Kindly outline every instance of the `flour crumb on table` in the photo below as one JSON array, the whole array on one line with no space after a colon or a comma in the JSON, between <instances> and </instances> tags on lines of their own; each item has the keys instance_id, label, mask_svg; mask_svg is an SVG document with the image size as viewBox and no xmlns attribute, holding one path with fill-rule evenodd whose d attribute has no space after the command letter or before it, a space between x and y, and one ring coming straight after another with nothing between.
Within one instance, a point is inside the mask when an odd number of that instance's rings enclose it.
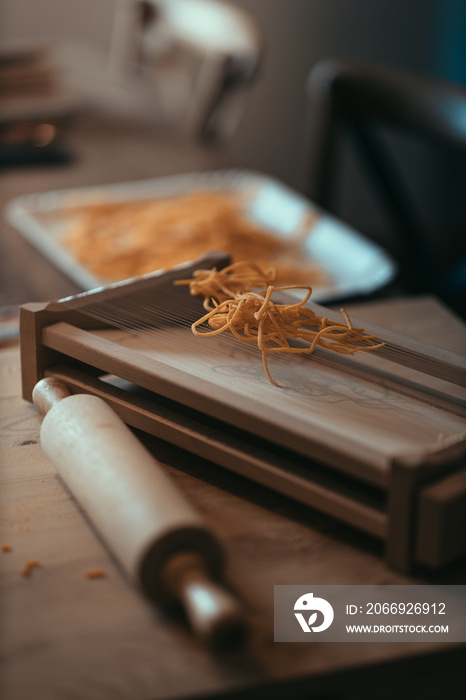
<instances>
[{"instance_id":1,"label":"flour crumb on table","mask_svg":"<svg viewBox=\"0 0 466 700\"><path fill-rule=\"evenodd\" d=\"M40 568L41 566L40 562L36 559L35 558L31 558L31 559L26 560L21 571L21 575L26 578L30 577L32 573L35 568Z\"/></svg>"},{"instance_id":2,"label":"flour crumb on table","mask_svg":"<svg viewBox=\"0 0 466 700\"><path fill-rule=\"evenodd\" d=\"M95 570L90 570L86 571L84 575L88 579L92 580L104 578L106 577L106 573L101 569L93 569Z\"/></svg>"}]
</instances>

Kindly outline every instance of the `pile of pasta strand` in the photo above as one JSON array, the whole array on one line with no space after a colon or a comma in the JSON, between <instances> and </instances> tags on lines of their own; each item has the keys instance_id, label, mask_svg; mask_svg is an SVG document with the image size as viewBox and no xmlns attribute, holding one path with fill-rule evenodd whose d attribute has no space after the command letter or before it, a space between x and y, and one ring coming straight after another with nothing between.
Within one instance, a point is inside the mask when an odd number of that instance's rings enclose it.
<instances>
[{"instance_id":1,"label":"pile of pasta strand","mask_svg":"<svg viewBox=\"0 0 466 700\"><path fill-rule=\"evenodd\" d=\"M274 266L280 284L312 283L322 285L329 283L328 274L308 254L305 244L306 239L319 217L316 209L307 210L296 229L286 236L280 237L247 216L248 192L198 191L182 195L138 201L124 201L81 204L70 201L66 212L71 223L60 241L76 260L101 280L112 281L145 274L157 269L165 269L197 257L210 250L222 251L230 255L233 262L251 258L264 266Z\"/></svg>"},{"instance_id":2,"label":"pile of pasta strand","mask_svg":"<svg viewBox=\"0 0 466 700\"><path fill-rule=\"evenodd\" d=\"M252 262L240 261L217 271L215 267L210 270L196 270L191 279L174 281L176 285L189 285L191 295L204 296L203 305L207 313L193 323L191 329L196 336L209 337L229 331L242 343L256 343L261 352L265 373L269 381L276 386L280 386L272 377L268 369L267 356L278 353L301 354L311 354L319 346L347 355L362 350L376 350L385 344L375 341L374 336L366 335L363 328L354 328L346 311L341 309L347 324L316 315L313 310L305 306L312 293L312 287L295 285L274 286L275 272L272 268L264 270ZM271 299L274 293L293 289L303 289L304 297L294 304L278 304ZM300 340L309 343L306 347L292 347L290 340ZM206 323L212 330L199 329Z\"/></svg>"}]
</instances>

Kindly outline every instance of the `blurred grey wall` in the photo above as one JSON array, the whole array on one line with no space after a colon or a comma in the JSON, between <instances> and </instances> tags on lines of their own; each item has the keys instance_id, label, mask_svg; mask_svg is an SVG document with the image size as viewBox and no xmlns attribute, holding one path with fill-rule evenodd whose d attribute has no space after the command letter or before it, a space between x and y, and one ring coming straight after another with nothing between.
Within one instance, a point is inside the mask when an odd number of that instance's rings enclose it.
<instances>
[{"instance_id":1,"label":"blurred grey wall","mask_svg":"<svg viewBox=\"0 0 466 700\"><path fill-rule=\"evenodd\" d=\"M429 75L458 78L452 67L466 65L466 56L454 55L466 42L462 30L466 30L466 0L229 0L250 13L259 26L264 41L264 58L246 115L226 154L230 164L260 171L272 175L301 190L306 186L306 154L305 149L306 115L305 82L310 69L323 57L350 57L380 62ZM104 51L108 50L114 0L0 0L2 38L36 38L46 36L77 40ZM339 192L337 207L343 218L385 242L376 207L359 176L350 150L344 150L341 171L342 186ZM415 146L405 146L413 149L411 155L414 178L420 181L422 190L428 191L431 185L429 172L444 166L444 162ZM443 206L438 187L434 185L432 202L439 200L437 208L457 220L457 213L464 208L462 194L448 207ZM451 187L446 179L443 189L450 193ZM453 188L458 188L458 178L453 178Z\"/></svg>"},{"instance_id":2,"label":"blurred grey wall","mask_svg":"<svg viewBox=\"0 0 466 700\"><path fill-rule=\"evenodd\" d=\"M46 38L80 41L94 48L106 51L109 46L114 0L0 0L0 40L32 40Z\"/></svg>"},{"instance_id":3,"label":"blurred grey wall","mask_svg":"<svg viewBox=\"0 0 466 700\"><path fill-rule=\"evenodd\" d=\"M305 82L310 69L321 57L336 56L366 58L429 73L432 61L437 5L448 0L230 0L251 14L258 24L264 43L264 58L248 110L230 150L231 157L237 164L273 174L294 186L302 186L305 170L303 147L306 109L305 96ZM46 36L83 41L96 49L108 50L114 0L0 0L3 7L2 35L14 38L22 37L30 39Z\"/></svg>"},{"instance_id":4,"label":"blurred grey wall","mask_svg":"<svg viewBox=\"0 0 466 700\"><path fill-rule=\"evenodd\" d=\"M294 186L302 186L305 170L305 160L303 150L306 114L305 83L309 71L320 59L330 57L348 57L378 61L423 72L429 72L437 0L233 0L234 4L241 6L256 18L264 36L265 53L259 82L241 132L235 140L238 155L255 167L261 167L281 177Z\"/></svg>"}]
</instances>

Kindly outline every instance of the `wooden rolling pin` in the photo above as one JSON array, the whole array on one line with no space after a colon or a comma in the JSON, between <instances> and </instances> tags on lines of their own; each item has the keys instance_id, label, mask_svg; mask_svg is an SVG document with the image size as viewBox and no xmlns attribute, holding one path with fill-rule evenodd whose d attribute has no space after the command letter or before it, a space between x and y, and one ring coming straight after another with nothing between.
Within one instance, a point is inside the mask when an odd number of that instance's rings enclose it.
<instances>
[{"instance_id":1,"label":"wooden rolling pin","mask_svg":"<svg viewBox=\"0 0 466 700\"><path fill-rule=\"evenodd\" d=\"M240 602L218 583L222 575L224 556L218 539L177 489L159 464L108 405L98 397L82 394L71 395L64 383L52 377L40 380L33 391L33 402L45 416L41 428L41 444L45 452L125 570L150 598L162 605L182 602L194 632L214 645L231 645L239 642L245 637L246 626Z\"/></svg>"}]
</instances>

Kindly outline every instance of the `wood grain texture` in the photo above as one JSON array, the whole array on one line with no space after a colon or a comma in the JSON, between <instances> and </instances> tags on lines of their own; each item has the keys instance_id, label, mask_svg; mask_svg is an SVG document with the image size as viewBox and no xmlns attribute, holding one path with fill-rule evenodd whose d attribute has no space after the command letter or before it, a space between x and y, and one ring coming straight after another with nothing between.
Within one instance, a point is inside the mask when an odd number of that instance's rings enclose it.
<instances>
[{"instance_id":1,"label":"wood grain texture","mask_svg":"<svg viewBox=\"0 0 466 700\"><path fill-rule=\"evenodd\" d=\"M383 686L388 698L405 686L431 700L433 687L454 688L460 677L465 648L431 644L285 644L273 643L273 584L355 584L466 583L465 565L434 575L419 571L414 579L389 570L383 560L383 549L376 541L272 492L154 438L145 438L147 444L185 494L221 538L229 558L229 580L247 606L254 633L246 654L229 658L216 656L195 642L181 619L161 614L136 593L106 551L78 504L72 499L38 445L40 418L36 410L20 398L19 358L17 348L1 352L1 385L2 399L1 540L10 544L13 551L1 554L2 625L0 639L3 664L1 696L7 700L82 698L97 700L115 698L133 700L204 697L276 698L308 696L310 687L315 695L338 693L354 687L374 698ZM19 573L25 560L35 556L41 564L27 580ZM86 570L103 569L106 578L91 580L84 578Z\"/></svg>"}]
</instances>

